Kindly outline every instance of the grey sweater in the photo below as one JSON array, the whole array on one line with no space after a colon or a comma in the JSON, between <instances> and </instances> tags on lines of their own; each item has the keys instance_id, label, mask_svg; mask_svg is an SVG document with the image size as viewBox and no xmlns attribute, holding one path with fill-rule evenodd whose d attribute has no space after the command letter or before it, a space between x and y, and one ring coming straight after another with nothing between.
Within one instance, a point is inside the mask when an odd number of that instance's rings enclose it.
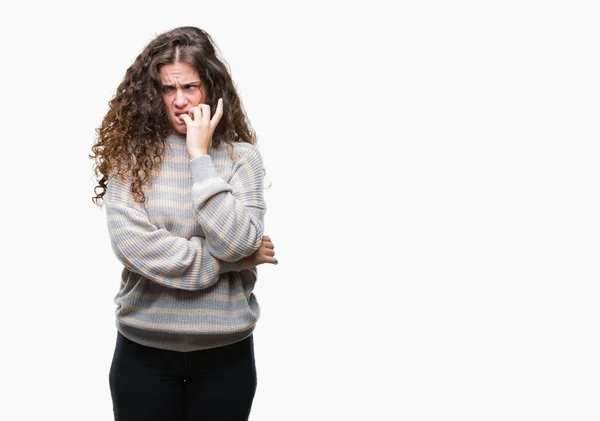
<instances>
[{"instance_id":1,"label":"grey sweater","mask_svg":"<svg viewBox=\"0 0 600 421\"><path fill-rule=\"evenodd\" d=\"M227 345L244 339L252 333L261 314L253 289L257 278L257 267L241 271L240 259L252 254L261 246L266 208L263 192L264 183L263 160L257 146L247 143L234 143L234 161L230 157L231 148L223 142L219 148L211 148L208 155L190 160L185 148L185 135L172 134L168 138L161 168L152 178L152 184L143 188L147 200L145 204L136 203L131 192L129 177L109 177L104 203L111 246L116 256L123 265L120 288L115 298L117 329L128 338L145 346L178 351L191 351Z\"/></svg>"}]
</instances>

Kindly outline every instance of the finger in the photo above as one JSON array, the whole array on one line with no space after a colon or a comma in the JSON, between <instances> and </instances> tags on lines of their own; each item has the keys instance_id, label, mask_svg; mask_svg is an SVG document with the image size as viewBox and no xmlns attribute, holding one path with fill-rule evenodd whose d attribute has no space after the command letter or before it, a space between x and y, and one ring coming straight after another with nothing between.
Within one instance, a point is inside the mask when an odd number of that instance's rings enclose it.
<instances>
[{"instance_id":1,"label":"finger","mask_svg":"<svg viewBox=\"0 0 600 421\"><path fill-rule=\"evenodd\" d=\"M186 126L189 126L192 122L192 121L191 117L187 114L181 114L181 119L185 122Z\"/></svg>"},{"instance_id":2,"label":"finger","mask_svg":"<svg viewBox=\"0 0 600 421\"><path fill-rule=\"evenodd\" d=\"M210 106L207 104L199 104L199 106L198 106L201 110L201 116L202 122L204 126L209 127L210 121Z\"/></svg>"},{"instance_id":3,"label":"finger","mask_svg":"<svg viewBox=\"0 0 600 421\"><path fill-rule=\"evenodd\" d=\"M214 115L211 120L211 127L216 128L223 114L223 99L221 98L220 97L217 103L217 107Z\"/></svg>"},{"instance_id":4,"label":"finger","mask_svg":"<svg viewBox=\"0 0 600 421\"><path fill-rule=\"evenodd\" d=\"M200 111L199 107L192 107L190 110L191 113L193 118L193 121L199 121L201 118L201 109Z\"/></svg>"},{"instance_id":5,"label":"finger","mask_svg":"<svg viewBox=\"0 0 600 421\"><path fill-rule=\"evenodd\" d=\"M264 235L263 238L263 242L264 240L268 241L271 241L269 236Z\"/></svg>"},{"instance_id":6,"label":"finger","mask_svg":"<svg viewBox=\"0 0 600 421\"><path fill-rule=\"evenodd\" d=\"M270 242L265 242L264 245L265 247L270 249L274 249L274 244Z\"/></svg>"},{"instance_id":7,"label":"finger","mask_svg":"<svg viewBox=\"0 0 600 421\"><path fill-rule=\"evenodd\" d=\"M261 259L260 260L261 263L268 263L277 264L278 262L278 260L277 259L273 257L268 257L266 256Z\"/></svg>"}]
</instances>

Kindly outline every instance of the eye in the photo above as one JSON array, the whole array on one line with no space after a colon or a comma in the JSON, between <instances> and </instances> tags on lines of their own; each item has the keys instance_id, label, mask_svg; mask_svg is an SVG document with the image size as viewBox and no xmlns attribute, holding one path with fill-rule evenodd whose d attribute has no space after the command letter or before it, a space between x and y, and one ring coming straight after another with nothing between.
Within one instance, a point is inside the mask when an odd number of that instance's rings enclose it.
<instances>
[{"instance_id":1,"label":"eye","mask_svg":"<svg viewBox=\"0 0 600 421\"><path fill-rule=\"evenodd\" d=\"M170 93L174 91L175 90L173 86L163 86L161 89L162 92L165 93Z\"/></svg>"},{"instance_id":2,"label":"eye","mask_svg":"<svg viewBox=\"0 0 600 421\"><path fill-rule=\"evenodd\" d=\"M184 88L187 90L192 90L192 91L198 88L198 86L196 85L184 85Z\"/></svg>"}]
</instances>

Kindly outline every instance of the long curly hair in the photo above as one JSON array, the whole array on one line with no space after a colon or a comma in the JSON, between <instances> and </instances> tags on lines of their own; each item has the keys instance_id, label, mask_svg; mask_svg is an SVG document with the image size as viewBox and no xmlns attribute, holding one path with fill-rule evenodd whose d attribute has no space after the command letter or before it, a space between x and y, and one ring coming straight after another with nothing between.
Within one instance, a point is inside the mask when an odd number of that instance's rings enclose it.
<instances>
[{"instance_id":1,"label":"long curly hair","mask_svg":"<svg viewBox=\"0 0 600 421\"><path fill-rule=\"evenodd\" d=\"M207 89L206 104L210 105L212 111L216 110L218 98L223 98L223 114L213 134L212 147L218 148L221 142L225 142L233 149L232 142L244 142L256 144L256 136L246 115L243 105L227 67L217 55L217 47L208 33L196 27L184 26L160 34L150 42L127 70L123 80L118 87L100 127L96 129L95 141L89 158L94 160L94 175L98 184L94 189L95 196L91 199L97 206L102 207L100 200L106 192L106 183L110 175L128 175L132 178L131 189L136 202L143 204L146 200L142 187L160 167L168 135L172 132L167 109L161 94L160 67L166 64L185 63L197 70Z\"/></svg>"}]
</instances>

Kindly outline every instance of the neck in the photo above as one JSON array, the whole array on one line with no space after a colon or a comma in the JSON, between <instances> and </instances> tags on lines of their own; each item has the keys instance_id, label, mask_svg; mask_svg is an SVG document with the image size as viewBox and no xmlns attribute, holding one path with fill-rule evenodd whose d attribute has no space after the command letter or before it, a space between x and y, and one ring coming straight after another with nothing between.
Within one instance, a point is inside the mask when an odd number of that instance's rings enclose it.
<instances>
[{"instance_id":1,"label":"neck","mask_svg":"<svg viewBox=\"0 0 600 421\"><path fill-rule=\"evenodd\" d=\"M181 134L178 132L172 132L168 137L168 141L175 143L184 144L186 143L186 135L182 134Z\"/></svg>"}]
</instances>

